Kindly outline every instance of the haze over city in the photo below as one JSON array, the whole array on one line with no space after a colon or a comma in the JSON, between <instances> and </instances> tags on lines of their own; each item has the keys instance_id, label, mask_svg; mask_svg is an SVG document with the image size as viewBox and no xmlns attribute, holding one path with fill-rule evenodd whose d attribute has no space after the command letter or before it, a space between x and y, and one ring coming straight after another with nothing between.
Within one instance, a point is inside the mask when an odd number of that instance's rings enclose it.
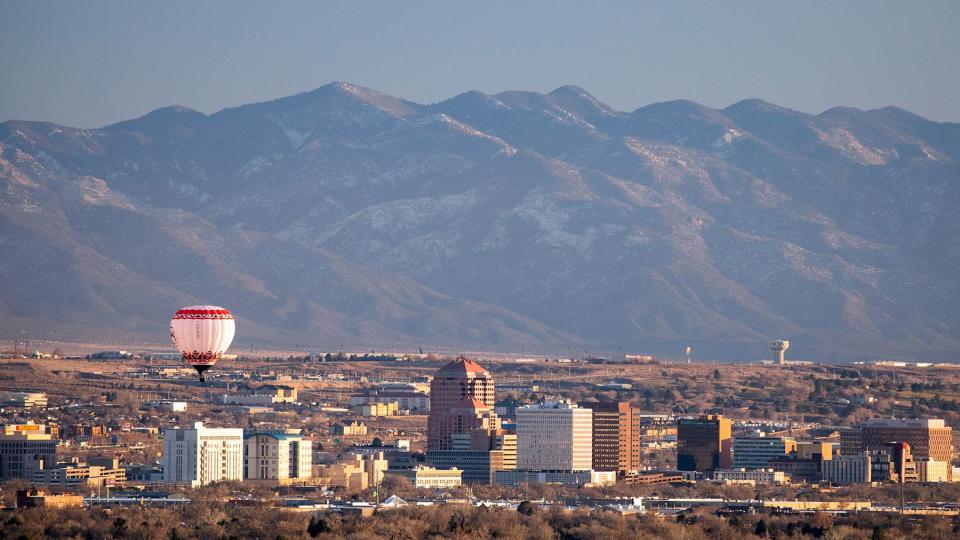
<instances>
[{"instance_id":1,"label":"haze over city","mask_svg":"<svg viewBox=\"0 0 960 540\"><path fill-rule=\"evenodd\" d=\"M960 7L954 2L735 4L640 2L582 3L230 3L8 2L0 4L0 440L0 537L287 538L765 538L770 537L955 538L960 532L960 274L960 64Z\"/></svg>"}]
</instances>

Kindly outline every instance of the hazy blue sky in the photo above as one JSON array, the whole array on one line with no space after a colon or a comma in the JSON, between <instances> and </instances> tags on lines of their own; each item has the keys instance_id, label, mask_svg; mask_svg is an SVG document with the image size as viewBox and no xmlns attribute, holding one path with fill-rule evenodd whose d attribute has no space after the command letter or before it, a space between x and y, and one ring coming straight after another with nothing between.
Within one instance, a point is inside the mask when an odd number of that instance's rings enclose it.
<instances>
[{"instance_id":1,"label":"hazy blue sky","mask_svg":"<svg viewBox=\"0 0 960 540\"><path fill-rule=\"evenodd\" d=\"M12 118L46 120L87 128L142 115L156 107L179 104L206 112L309 90L335 80L345 80L419 102L433 102L473 88L492 93L509 89L548 91L562 84L577 84L617 109L628 110L653 102L685 97L718 108L752 96L811 113L837 105L870 108L894 104L936 120L960 120L960 1L864 2L843 1L803 2L533 2L287 2L49 2L0 0L0 121Z\"/></svg>"}]
</instances>

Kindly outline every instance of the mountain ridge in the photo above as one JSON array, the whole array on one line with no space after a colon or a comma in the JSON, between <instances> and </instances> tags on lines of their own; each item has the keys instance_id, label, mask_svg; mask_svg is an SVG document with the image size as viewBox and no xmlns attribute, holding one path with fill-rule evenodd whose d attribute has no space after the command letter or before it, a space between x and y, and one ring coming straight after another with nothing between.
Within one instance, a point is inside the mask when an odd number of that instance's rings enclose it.
<instances>
[{"instance_id":1,"label":"mountain ridge","mask_svg":"<svg viewBox=\"0 0 960 540\"><path fill-rule=\"evenodd\" d=\"M24 312L38 335L75 327L79 337L91 337L89 321L105 315L120 332L147 338L162 326L162 310L218 292L226 303L257 313L246 321L255 340L293 341L320 348L344 340L374 347L393 342L555 350L587 345L600 350L634 349L668 353L689 342L725 358L762 356L766 337L790 335L798 354L833 358L877 354L955 357L960 348L957 277L947 270L960 262L960 230L950 210L960 201L960 124L933 122L899 109L832 108L815 116L751 99L718 110L683 100L653 104L628 112L615 111L578 86L561 86L549 93L472 91L426 106L340 81L301 94L217 111L209 116L177 105L94 130L18 121L0 123L0 246L17 261L40 254L52 263L23 272L15 265L0 266L0 320L21 326ZM14 293L46 272L61 278L42 281L44 294ZM102 267L117 271L124 294L104 292L109 280ZM149 308L132 292L152 290ZM140 308L151 317L123 320ZM217 249L204 244L195 231L203 231ZM151 266L152 253L171 262ZM272 266L259 254L272 253Z\"/></svg>"}]
</instances>

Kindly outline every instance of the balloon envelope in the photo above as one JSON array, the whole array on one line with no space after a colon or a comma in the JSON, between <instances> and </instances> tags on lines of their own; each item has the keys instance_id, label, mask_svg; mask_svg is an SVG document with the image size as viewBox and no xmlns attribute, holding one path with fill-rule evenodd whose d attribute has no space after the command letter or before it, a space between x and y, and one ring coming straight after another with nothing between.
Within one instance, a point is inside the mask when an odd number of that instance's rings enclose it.
<instances>
[{"instance_id":1,"label":"balloon envelope","mask_svg":"<svg viewBox=\"0 0 960 540\"><path fill-rule=\"evenodd\" d=\"M213 366L222 356L233 340L235 332L235 324L233 316L227 309L217 306L189 306L178 310L171 319L170 328L171 337L184 359L194 367L203 379L203 372Z\"/></svg>"}]
</instances>

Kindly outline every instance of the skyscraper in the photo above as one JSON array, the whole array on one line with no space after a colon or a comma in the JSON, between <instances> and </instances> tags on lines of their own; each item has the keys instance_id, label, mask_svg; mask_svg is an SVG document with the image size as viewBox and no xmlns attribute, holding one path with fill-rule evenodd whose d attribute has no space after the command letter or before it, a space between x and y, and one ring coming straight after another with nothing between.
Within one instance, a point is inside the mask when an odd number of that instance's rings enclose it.
<instances>
[{"instance_id":1,"label":"skyscraper","mask_svg":"<svg viewBox=\"0 0 960 540\"><path fill-rule=\"evenodd\" d=\"M517 411L517 469L541 471L585 471L592 470L592 411L567 402L557 401L548 402L520 407Z\"/></svg>"},{"instance_id":2,"label":"skyscraper","mask_svg":"<svg viewBox=\"0 0 960 540\"><path fill-rule=\"evenodd\" d=\"M707 472L719 468L729 468L731 464L731 443L732 425L730 420L725 418L721 415L709 415L694 419L680 419L678 425L677 469L681 470Z\"/></svg>"},{"instance_id":3,"label":"skyscraper","mask_svg":"<svg viewBox=\"0 0 960 540\"><path fill-rule=\"evenodd\" d=\"M489 372L472 360L461 356L439 369L431 383L430 412L428 419L428 450L450 450L454 448L451 435L468 431L480 427L499 428L499 420L493 411L494 401L494 381ZM478 414L487 418L486 422L489 426L483 426L484 421L477 422Z\"/></svg>"},{"instance_id":4,"label":"skyscraper","mask_svg":"<svg viewBox=\"0 0 960 540\"><path fill-rule=\"evenodd\" d=\"M580 407L591 409L593 414L592 425L592 469L598 471L615 471L623 473L640 470L640 437L639 418L628 402L580 402Z\"/></svg>"}]
</instances>

